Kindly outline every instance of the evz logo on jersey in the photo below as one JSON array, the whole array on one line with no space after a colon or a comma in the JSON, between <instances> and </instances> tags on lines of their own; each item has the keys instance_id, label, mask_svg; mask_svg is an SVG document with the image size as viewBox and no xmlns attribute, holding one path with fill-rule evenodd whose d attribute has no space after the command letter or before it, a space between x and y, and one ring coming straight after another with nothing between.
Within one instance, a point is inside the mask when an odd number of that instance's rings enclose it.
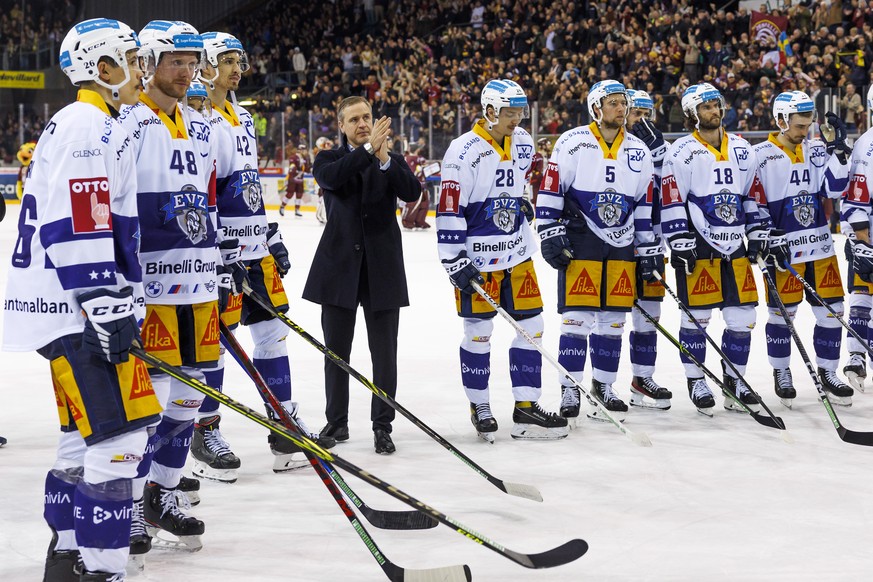
<instances>
[{"instance_id":1,"label":"evz logo on jersey","mask_svg":"<svg viewBox=\"0 0 873 582\"><path fill-rule=\"evenodd\" d=\"M193 136L199 141L208 142L210 133L210 128L204 123L197 121L192 121L189 126L189 133Z\"/></svg>"},{"instance_id":2,"label":"evz logo on jersey","mask_svg":"<svg viewBox=\"0 0 873 582\"><path fill-rule=\"evenodd\" d=\"M644 150L637 148L627 148L625 149L628 167L633 171L637 173L641 172L644 158Z\"/></svg>"},{"instance_id":3,"label":"evz logo on jersey","mask_svg":"<svg viewBox=\"0 0 873 582\"><path fill-rule=\"evenodd\" d=\"M748 162L749 152L747 148L743 147L734 147L734 151L738 164L740 170L744 171L748 170Z\"/></svg>"},{"instance_id":4,"label":"evz logo on jersey","mask_svg":"<svg viewBox=\"0 0 873 582\"><path fill-rule=\"evenodd\" d=\"M825 148L819 146L811 148L809 155L811 163L815 166L819 168L823 167L825 165L827 156Z\"/></svg>"},{"instance_id":5,"label":"evz logo on jersey","mask_svg":"<svg viewBox=\"0 0 873 582\"><path fill-rule=\"evenodd\" d=\"M260 209L262 201L262 188L259 180L258 171L251 168L251 165L246 164L245 168L239 172L237 180L231 184L235 190L234 195L235 198L242 194L247 207L253 213Z\"/></svg>"},{"instance_id":6,"label":"evz logo on jersey","mask_svg":"<svg viewBox=\"0 0 873 582\"><path fill-rule=\"evenodd\" d=\"M208 234L208 199L207 194L197 191L195 186L186 184L180 191L170 194L170 201L161 208L165 213L165 224L175 219L179 227L193 244L197 244L205 240Z\"/></svg>"},{"instance_id":7,"label":"evz logo on jersey","mask_svg":"<svg viewBox=\"0 0 873 582\"><path fill-rule=\"evenodd\" d=\"M616 192L612 189L596 194L590 204L589 210L596 213L606 227L611 227L621 224L623 218L627 212L628 206L624 195Z\"/></svg>"},{"instance_id":8,"label":"evz logo on jersey","mask_svg":"<svg viewBox=\"0 0 873 582\"><path fill-rule=\"evenodd\" d=\"M519 204L518 199L509 197L508 193L502 193L500 197L491 199L489 205L486 209L486 217L491 219L498 228L504 232L509 233L515 231L516 220L519 210Z\"/></svg>"},{"instance_id":9,"label":"evz logo on jersey","mask_svg":"<svg viewBox=\"0 0 873 582\"><path fill-rule=\"evenodd\" d=\"M244 126L245 130L249 137L256 140L256 137L254 133L254 128L253 121L251 116L246 116L243 120L242 125Z\"/></svg>"},{"instance_id":10,"label":"evz logo on jersey","mask_svg":"<svg viewBox=\"0 0 873 582\"><path fill-rule=\"evenodd\" d=\"M519 169L524 172L530 166L533 150L533 146L528 144L517 144L516 147L517 159L519 162Z\"/></svg>"},{"instance_id":11,"label":"evz logo on jersey","mask_svg":"<svg viewBox=\"0 0 873 582\"><path fill-rule=\"evenodd\" d=\"M737 222L739 211L739 196L725 191L724 192L710 195L706 203L708 213L726 224L732 224Z\"/></svg>"},{"instance_id":12,"label":"evz logo on jersey","mask_svg":"<svg viewBox=\"0 0 873 582\"><path fill-rule=\"evenodd\" d=\"M799 224L805 228L812 226L815 218L816 210L816 197L811 195L806 191L801 191L799 194L791 199L791 210L794 217Z\"/></svg>"}]
</instances>

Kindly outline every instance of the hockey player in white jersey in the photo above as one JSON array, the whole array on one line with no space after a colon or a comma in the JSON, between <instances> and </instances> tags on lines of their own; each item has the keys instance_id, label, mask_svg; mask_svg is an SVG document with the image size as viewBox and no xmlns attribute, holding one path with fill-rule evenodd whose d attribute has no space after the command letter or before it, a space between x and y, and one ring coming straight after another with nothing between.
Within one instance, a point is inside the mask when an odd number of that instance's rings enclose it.
<instances>
[{"instance_id":1,"label":"hockey player in white jersey","mask_svg":"<svg viewBox=\"0 0 873 582\"><path fill-rule=\"evenodd\" d=\"M803 285L784 267L789 263L839 315L843 314L843 288L833 242L822 205L825 198L839 198L848 184L848 149L844 141L828 149L823 141L806 139L810 128L816 119L815 105L808 95L800 91L782 92L775 98L772 111L778 130L753 148L758 163L752 193L763 215L770 220L770 248L768 261L778 292L792 320L804 295ZM826 308L810 299L816 320L813 337L819 375L823 386L835 403L846 404L854 391L837 376L841 342L841 325ZM772 303L768 294L769 318L765 328L769 361L774 370L774 388L778 397L789 407L796 394L790 368L791 336L778 307ZM841 125L845 136L845 125L833 113L827 113L827 120L835 125Z\"/></svg>"},{"instance_id":2,"label":"hockey player in white jersey","mask_svg":"<svg viewBox=\"0 0 873 582\"><path fill-rule=\"evenodd\" d=\"M873 302L873 243L870 239L870 222L873 215L870 196L870 182L873 178L873 130L869 129L855 142L849 165L849 184L842 200L841 217L841 230L847 237L845 252L849 265L847 278L849 292L849 324L860 337L867 339L867 346L863 345L851 335L846 338L850 358L843 370L850 382L856 389L864 391L864 383L867 376L867 347L873 344L873 331L870 326ZM873 85L867 92L868 112L873 106ZM839 137L834 130L834 138Z\"/></svg>"},{"instance_id":3,"label":"hockey player in white jersey","mask_svg":"<svg viewBox=\"0 0 873 582\"><path fill-rule=\"evenodd\" d=\"M630 405L667 411L671 406L672 392L656 383L653 377L657 352L657 332L653 324L634 306L631 315L633 329L629 335L630 355L633 375ZM629 107L625 124L631 133L646 143L652 156L653 169L652 226L656 238L659 242L659 258L656 266L659 273L664 274L664 248L660 223L660 185L663 160L668 145L660 131L654 126L655 116L654 101L646 91L628 89ZM638 302L643 309L657 320L660 316L665 290L659 281L644 281L638 270L636 281Z\"/></svg>"},{"instance_id":4,"label":"hockey player in white jersey","mask_svg":"<svg viewBox=\"0 0 873 582\"><path fill-rule=\"evenodd\" d=\"M250 67L241 42L229 33L207 32L202 35L206 59L201 73L211 103L210 138L216 148L216 194L220 240L237 239L241 246L241 260L247 267L250 284L256 293L269 300L281 313L288 309L288 301L281 279L290 269L289 257L276 223L267 223L258 171L257 145L252 117L244 108L231 101L243 74ZM286 342L288 327L245 295L236 295L220 318L234 330L240 322L250 329L254 342L253 362L277 398L302 427L309 437L326 447L333 447L335 440L310 432L297 414L298 404L291 401L291 374ZM206 396L199 412L191 447L195 474L223 482L235 482L240 462L219 430L221 416L218 402ZM281 472L310 465L297 445L268 433L269 446L274 455L274 471ZM218 368L204 370L207 383L221 390L223 384L224 360L222 355ZM268 415L279 418L268 404Z\"/></svg>"},{"instance_id":5,"label":"hockey player in white jersey","mask_svg":"<svg viewBox=\"0 0 873 582\"><path fill-rule=\"evenodd\" d=\"M486 84L481 93L483 116L470 131L452 141L443 159L441 192L436 219L439 256L454 286L457 311L464 321L464 336L460 348L461 380L470 403L471 421L482 438L492 443L498 426L490 407L489 389L490 369L490 341L496 312L473 288L471 282L476 281L539 343L543 334L542 301L531 255L536 251L535 235L529 223L533 218L533 210L523 195L534 151L533 139L518 124L528 116L528 103L523 89L512 80L493 80ZM518 332L509 351L510 377L515 403L511 436L518 439L558 439L568 436L567 421L556 414L547 412L538 404L541 393L541 354Z\"/></svg>"},{"instance_id":6,"label":"hockey player in white jersey","mask_svg":"<svg viewBox=\"0 0 873 582\"><path fill-rule=\"evenodd\" d=\"M671 263L676 271L678 294L704 329L708 326L713 308L720 308L725 322L721 348L742 375L748 360L758 294L750 262L766 255L768 229L755 201L749 194L756 167L754 152L747 141L724 130L722 124L725 108L722 94L707 82L686 88L681 102L686 124L692 133L674 142L665 156L662 183L662 229L671 250ZM703 414L711 415L715 400L701 370L683 356L690 399ZM688 317L682 317L679 339L700 362L705 360L706 338ZM725 386L747 405L758 404L747 385L723 362ZM731 399L725 397L724 406L728 410L742 409ZM743 243L744 237L748 240L748 248Z\"/></svg>"},{"instance_id":7,"label":"hockey player in white jersey","mask_svg":"<svg viewBox=\"0 0 873 582\"><path fill-rule=\"evenodd\" d=\"M543 257L558 273L558 310L562 318L558 360L577 380L581 382L590 340L592 376L592 396L617 418L622 419L628 408L613 389L618 370L626 313L631 311L636 292L634 282L639 268L643 280L650 280L660 260L659 247L652 230L653 167L649 148L642 140L624 130L628 101L625 86L616 81L606 80L593 84L587 98L588 110L594 122L565 132L557 140L538 196L537 217ZM562 377L562 416L575 419L580 411L580 390ZM601 412L593 406L589 417L600 419Z\"/></svg>"},{"instance_id":8,"label":"hockey player in white jersey","mask_svg":"<svg viewBox=\"0 0 873 582\"><path fill-rule=\"evenodd\" d=\"M210 147L209 128L202 115L180 105L202 62L203 46L201 37L190 24L174 21L150 21L139 34L146 63L146 87L137 104L124 110L120 122L130 133L137 163L139 217L142 233L140 240L146 310L143 332L144 349L202 381L204 368L214 366L219 356L218 304L219 270L223 270L222 254L228 256L228 268L233 268L233 255L239 256L238 245L231 245L220 254L217 247L215 197L210 184L214 168L214 153ZM134 495L144 493L145 499L136 499L135 513L142 516L154 535L159 527L180 538L169 542L161 536L154 543L198 550L201 546L199 538L205 530L203 522L186 514L179 506L177 489L188 454L196 412L203 400L200 393L165 374L151 370L152 381L164 410L140 469ZM131 541L133 554L148 551L151 541L134 523Z\"/></svg>"},{"instance_id":9,"label":"hockey player in white jersey","mask_svg":"<svg viewBox=\"0 0 873 582\"><path fill-rule=\"evenodd\" d=\"M4 350L35 351L49 360L61 430L56 461L45 478L44 517L53 534L46 561L44 580L51 582L81 580L102 581L123 579L128 558L131 524L132 482L147 445L147 426L156 422L161 409L143 362L129 356L129 349L139 337L139 319L144 315L142 277L138 256L137 179L131 138L116 120L120 106L137 102L143 74L138 60L138 37L128 26L115 20L99 18L76 24L61 42L59 65L78 90L77 101L63 108L49 120L36 147L22 197L18 231L5 299Z\"/></svg>"}]
</instances>

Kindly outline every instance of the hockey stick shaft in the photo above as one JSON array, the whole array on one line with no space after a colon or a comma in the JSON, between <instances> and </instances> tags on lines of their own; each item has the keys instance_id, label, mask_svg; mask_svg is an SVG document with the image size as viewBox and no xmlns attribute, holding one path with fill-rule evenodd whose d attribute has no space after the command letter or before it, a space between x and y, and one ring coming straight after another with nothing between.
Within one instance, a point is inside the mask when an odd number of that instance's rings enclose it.
<instances>
[{"instance_id":1,"label":"hockey stick shaft","mask_svg":"<svg viewBox=\"0 0 873 582\"><path fill-rule=\"evenodd\" d=\"M248 283L244 281L244 292L256 303L280 320L323 354L334 364L343 370L391 407L409 420L420 429L494 486L508 494L542 502L542 497L537 488L526 484L506 482L494 476L476 463L466 455L400 404L391 396L353 368L349 364L312 336L283 313L276 310L272 303L252 290Z\"/></svg>"},{"instance_id":2,"label":"hockey stick shaft","mask_svg":"<svg viewBox=\"0 0 873 582\"><path fill-rule=\"evenodd\" d=\"M662 326L658 320L644 309L638 300L634 300L634 305L647 320L687 358L718 386L725 394L731 395L726 389L722 379L718 377L701 362L674 336ZM784 423L780 417L773 418L762 415L749 407L739 399L735 399L750 415L758 423L768 427L784 430Z\"/></svg>"},{"instance_id":3,"label":"hockey stick shaft","mask_svg":"<svg viewBox=\"0 0 873 582\"><path fill-rule=\"evenodd\" d=\"M820 399L841 439L847 442L868 446L873 446L873 433L862 433L851 431L843 427L825 391L821 381L798 335L795 327L779 294L774 281L764 261L759 258L758 265L764 277L768 289L769 295L778 308L786 326L789 330L819 395Z\"/></svg>"},{"instance_id":4,"label":"hockey stick shaft","mask_svg":"<svg viewBox=\"0 0 873 582\"><path fill-rule=\"evenodd\" d=\"M637 433L628 429L611 415L607 409L594 397L589 397L589 391L577 380L523 328L516 322L508 312L504 309L475 281L471 281L471 284L478 294L484 298L501 316L511 324L515 331L519 334L567 379L571 381L580 391L584 396L588 397L609 421L614 425L626 436L636 443L642 446L652 446L650 439L645 433Z\"/></svg>"},{"instance_id":5,"label":"hockey stick shaft","mask_svg":"<svg viewBox=\"0 0 873 582\"><path fill-rule=\"evenodd\" d=\"M428 529L437 525L436 521L417 511L411 510L401 512L391 511L383 511L371 508L357 495L330 463L319 459L307 451L302 451L332 495L336 496L335 488L339 487L374 527L385 529ZM255 366L227 325L221 320L220 325L222 343L253 381L259 393L275 412L286 427L299 434L303 434L295 419L291 416L269 388L260 373ZM346 509L341 503L340 508L346 513Z\"/></svg>"},{"instance_id":6,"label":"hockey stick shaft","mask_svg":"<svg viewBox=\"0 0 873 582\"><path fill-rule=\"evenodd\" d=\"M802 285L806 290L809 296L813 298L817 303L825 308L847 331L851 335L863 346L869 355L873 358L873 348L870 347L869 341L863 338L821 297L813 286L807 281L789 264L787 269Z\"/></svg>"},{"instance_id":7,"label":"hockey stick shaft","mask_svg":"<svg viewBox=\"0 0 873 582\"><path fill-rule=\"evenodd\" d=\"M234 399L145 351L142 347L133 346L130 353L152 367L165 373L192 388L212 398L256 423L289 440L319 458L341 468L396 499L436 520L465 537L525 567L532 568L546 568L558 566L574 561L587 552L589 546L584 540L574 539L555 548L536 554L524 554L509 549L472 530L449 516L422 502L379 478L375 475L332 453L305 436L299 435ZM445 576L447 580L469 580L469 568L465 566L455 566L442 569L452 574Z\"/></svg>"},{"instance_id":8,"label":"hockey stick shaft","mask_svg":"<svg viewBox=\"0 0 873 582\"><path fill-rule=\"evenodd\" d=\"M693 314L688 306L683 303L673 289L668 285L663 277L658 271L654 271L655 278L660 281L666 291L677 304L683 312L705 338L706 342L710 344L722 360L734 373L736 378L740 381L744 383L761 407L773 421L777 423L781 429L786 429L783 421L774 415L757 392L750 385L714 339L709 335ZM742 405L741 400L729 390L723 390L724 393L730 396Z\"/></svg>"}]
</instances>

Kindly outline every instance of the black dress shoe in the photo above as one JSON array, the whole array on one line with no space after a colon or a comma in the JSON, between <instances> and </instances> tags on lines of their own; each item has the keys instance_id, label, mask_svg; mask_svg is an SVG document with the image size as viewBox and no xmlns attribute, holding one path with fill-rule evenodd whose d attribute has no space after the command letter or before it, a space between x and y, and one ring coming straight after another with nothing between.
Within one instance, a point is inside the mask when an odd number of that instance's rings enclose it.
<instances>
[{"instance_id":1,"label":"black dress shoe","mask_svg":"<svg viewBox=\"0 0 873 582\"><path fill-rule=\"evenodd\" d=\"M395 452L396 448L391 438L390 433L382 429L376 429L374 432L374 440L375 452L379 454L391 454Z\"/></svg>"},{"instance_id":2,"label":"black dress shoe","mask_svg":"<svg viewBox=\"0 0 873 582\"><path fill-rule=\"evenodd\" d=\"M322 428L319 434L321 438L328 437L332 438L337 442L344 442L349 440L349 431L347 425L335 425L329 422Z\"/></svg>"}]
</instances>

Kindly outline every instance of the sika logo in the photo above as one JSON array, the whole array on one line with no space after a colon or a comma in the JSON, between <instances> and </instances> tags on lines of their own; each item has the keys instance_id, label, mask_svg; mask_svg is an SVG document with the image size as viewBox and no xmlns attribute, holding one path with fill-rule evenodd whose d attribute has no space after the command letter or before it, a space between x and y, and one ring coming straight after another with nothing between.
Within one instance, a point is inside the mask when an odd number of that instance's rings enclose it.
<instances>
[{"instance_id":1,"label":"sika logo","mask_svg":"<svg viewBox=\"0 0 873 582\"><path fill-rule=\"evenodd\" d=\"M575 281L568 295L590 295L597 296L597 290L593 283L593 281L588 272L587 269L583 269Z\"/></svg>"},{"instance_id":2,"label":"sika logo","mask_svg":"<svg viewBox=\"0 0 873 582\"><path fill-rule=\"evenodd\" d=\"M622 271L622 274L613 288L610 295L617 296L633 297L633 288L627 271Z\"/></svg>"},{"instance_id":3,"label":"sika logo","mask_svg":"<svg viewBox=\"0 0 873 582\"><path fill-rule=\"evenodd\" d=\"M704 268L701 273L694 288L691 293L695 295L712 293L718 291L718 287L709 272Z\"/></svg>"}]
</instances>

